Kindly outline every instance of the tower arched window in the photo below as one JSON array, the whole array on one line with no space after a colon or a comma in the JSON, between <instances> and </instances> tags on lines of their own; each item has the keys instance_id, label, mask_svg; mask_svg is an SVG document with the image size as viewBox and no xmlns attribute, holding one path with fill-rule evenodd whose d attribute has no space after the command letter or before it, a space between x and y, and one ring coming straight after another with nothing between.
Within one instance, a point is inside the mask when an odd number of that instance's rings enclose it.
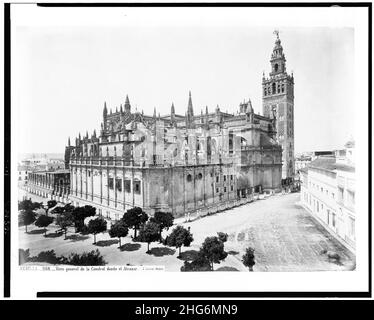
<instances>
[{"instance_id":1,"label":"tower arched window","mask_svg":"<svg viewBox=\"0 0 374 320\"><path fill-rule=\"evenodd\" d=\"M274 82L272 85L272 94L276 94L276 85Z\"/></svg>"},{"instance_id":2,"label":"tower arched window","mask_svg":"<svg viewBox=\"0 0 374 320\"><path fill-rule=\"evenodd\" d=\"M274 67L275 72L279 71L278 70L278 64L275 64Z\"/></svg>"}]
</instances>

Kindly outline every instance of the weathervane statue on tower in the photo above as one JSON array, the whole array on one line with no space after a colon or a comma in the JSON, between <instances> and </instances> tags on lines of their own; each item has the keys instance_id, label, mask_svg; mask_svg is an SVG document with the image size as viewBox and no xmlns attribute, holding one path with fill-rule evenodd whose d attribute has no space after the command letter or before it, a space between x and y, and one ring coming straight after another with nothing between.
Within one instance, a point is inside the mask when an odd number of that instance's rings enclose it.
<instances>
[{"instance_id":1,"label":"weathervane statue on tower","mask_svg":"<svg viewBox=\"0 0 374 320\"><path fill-rule=\"evenodd\" d=\"M276 38L279 39L279 33L280 33L278 29L275 29L273 33L274 34L278 37Z\"/></svg>"}]
</instances>

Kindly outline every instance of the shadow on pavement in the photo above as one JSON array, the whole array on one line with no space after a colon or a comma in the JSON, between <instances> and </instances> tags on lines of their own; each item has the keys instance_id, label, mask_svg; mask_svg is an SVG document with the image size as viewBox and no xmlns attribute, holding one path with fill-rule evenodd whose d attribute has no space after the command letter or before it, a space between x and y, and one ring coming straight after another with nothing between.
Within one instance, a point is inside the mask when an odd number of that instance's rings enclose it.
<instances>
[{"instance_id":1,"label":"shadow on pavement","mask_svg":"<svg viewBox=\"0 0 374 320\"><path fill-rule=\"evenodd\" d=\"M227 266L223 266L225 267L221 267L215 270L216 271L239 271L239 270L233 267Z\"/></svg>"},{"instance_id":2,"label":"shadow on pavement","mask_svg":"<svg viewBox=\"0 0 374 320\"><path fill-rule=\"evenodd\" d=\"M35 234L44 234L45 230L43 229L34 229L36 230L28 231L27 234L32 234L30 235Z\"/></svg>"},{"instance_id":3,"label":"shadow on pavement","mask_svg":"<svg viewBox=\"0 0 374 320\"><path fill-rule=\"evenodd\" d=\"M95 245L98 246L102 247L106 247L111 245L116 244L120 241L118 240L100 240L102 241L97 241Z\"/></svg>"},{"instance_id":4,"label":"shadow on pavement","mask_svg":"<svg viewBox=\"0 0 374 320\"><path fill-rule=\"evenodd\" d=\"M152 248L148 253L150 254L158 257L166 255L175 255L173 254L177 251L176 250L165 247L155 247L157 248Z\"/></svg>"},{"instance_id":5,"label":"shadow on pavement","mask_svg":"<svg viewBox=\"0 0 374 320\"><path fill-rule=\"evenodd\" d=\"M127 243L123 245L119 248L122 251L135 251L139 249L140 249L141 245L138 243Z\"/></svg>"},{"instance_id":6,"label":"shadow on pavement","mask_svg":"<svg viewBox=\"0 0 374 320\"><path fill-rule=\"evenodd\" d=\"M239 253L240 252L236 251L231 250L231 251L226 252L231 255L238 255Z\"/></svg>"},{"instance_id":7,"label":"shadow on pavement","mask_svg":"<svg viewBox=\"0 0 374 320\"><path fill-rule=\"evenodd\" d=\"M86 236L78 234L72 234L74 235L70 235L66 237L66 240L78 241L82 241L88 239L89 237L90 236Z\"/></svg>"},{"instance_id":8,"label":"shadow on pavement","mask_svg":"<svg viewBox=\"0 0 374 320\"><path fill-rule=\"evenodd\" d=\"M196 250L189 250L181 253L181 254L178 258L178 259L186 261L191 261L197 258L198 254L198 251Z\"/></svg>"},{"instance_id":9,"label":"shadow on pavement","mask_svg":"<svg viewBox=\"0 0 374 320\"><path fill-rule=\"evenodd\" d=\"M48 238L54 238L59 237L63 235L63 232L53 232L46 234L45 237Z\"/></svg>"}]
</instances>

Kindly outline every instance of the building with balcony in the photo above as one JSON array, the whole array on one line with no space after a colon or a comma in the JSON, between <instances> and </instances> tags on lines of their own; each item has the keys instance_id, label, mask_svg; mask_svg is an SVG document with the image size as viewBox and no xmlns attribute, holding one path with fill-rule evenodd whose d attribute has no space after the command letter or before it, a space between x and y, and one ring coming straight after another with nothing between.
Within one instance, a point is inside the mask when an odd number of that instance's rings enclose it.
<instances>
[{"instance_id":1,"label":"building with balcony","mask_svg":"<svg viewBox=\"0 0 374 320\"><path fill-rule=\"evenodd\" d=\"M46 171L28 172L28 183L26 187L26 191L31 193L51 200L55 200L62 203L69 203L68 197L70 192L70 174L68 170L62 169L64 170L50 171Z\"/></svg>"},{"instance_id":2,"label":"building with balcony","mask_svg":"<svg viewBox=\"0 0 374 320\"><path fill-rule=\"evenodd\" d=\"M301 202L304 207L309 210L314 217L329 231L348 248L355 253L355 170L354 163L350 157L320 156L309 164L306 168L300 170L301 177Z\"/></svg>"}]
</instances>

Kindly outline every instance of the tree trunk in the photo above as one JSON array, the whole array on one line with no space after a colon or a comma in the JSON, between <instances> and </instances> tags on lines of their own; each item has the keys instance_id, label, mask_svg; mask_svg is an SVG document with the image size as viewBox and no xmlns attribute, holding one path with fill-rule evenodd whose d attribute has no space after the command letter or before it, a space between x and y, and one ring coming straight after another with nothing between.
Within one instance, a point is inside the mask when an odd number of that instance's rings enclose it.
<instances>
[{"instance_id":1,"label":"tree trunk","mask_svg":"<svg viewBox=\"0 0 374 320\"><path fill-rule=\"evenodd\" d=\"M96 244L96 234L94 234L94 243L92 244Z\"/></svg>"},{"instance_id":2,"label":"tree trunk","mask_svg":"<svg viewBox=\"0 0 374 320\"><path fill-rule=\"evenodd\" d=\"M67 229L63 230L66 232L64 232L65 234L65 239L66 241Z\"/></svg>"},{"instance_id":3,"label":"tree trunk","mask_svg":"<svg viewBox=\"0 0 374 320\"><path fill-rule=\"evenodd\" d=\"M134 227L134 240L136 240L137 229L138 228Z\"/></svg>"},{"instance_id":4,"label":"tree trunk","mask_svg":"<svg viewBox=\"0 0 374 320\"><path fill-rule=\"evenodd\" d=\"M25 224L25 231L27 234L27 224Z\"/></svg>"},{"instance_id":5,"label":"tree trunk","mask_svg":"<svg viewBox=\"0 0 374 320\"><path fill-rule=\"evenodd\" d=\"M181 256L181 245L179 248L179 256Z\"/></svg>"},{"instance_id":6,"label":"tree trunk","mask_svg":"<svg viewBox=\"0 0 374 320\"><path fill-rule=\"evenodd\" d=\"M249 266L249 271L252 272L253 270L253 266Z\"/></svg>"},{"instance_id":7,"label":"tree trunk","mask_svg":"<svg viewBox=\"0 0 374 320\"><path fill-rule=\"evenodd\" d=\"M44 235L46 238L46 234L47 230L45 227L44 231Z\"/></svg>"},{"instance_id":8,"label":"tree trunk","mask_svg":"<svg viewBox=\"0 0 374 320\"><path fill-rule=\"evenodd\" d=\"M159 241L161 244L162 242L162 228L160 228Z\"/></svg>"},{"instance_id":9,"label":"tree trunk","mask_svg":"<svg viewBox=\"0 0 374 320\"><path fill-rule=\"evenodd\" d=\"M121 238L119 236L119 249L121 246Z\"/></svg>"},{"instance_id":10,"label":"tree trunk","mask_svg":"<svg viewBox=\"0 0 374 320\"><path fill-rule=\"evenodd\" d=\"M214 271L214 266L213 261L211 267L212 271Z\"/></svg>"},{"instance_id":11,"label":"tree trunk","mask_svg":"<svg viewBox=\"0 0 374 320\"><path fill-rule=\"evenodd\" d=\"M148 247L147 252L149 252L149 247L150 243L149 242L147 243Z\"/></svg>"}]
</instances>

